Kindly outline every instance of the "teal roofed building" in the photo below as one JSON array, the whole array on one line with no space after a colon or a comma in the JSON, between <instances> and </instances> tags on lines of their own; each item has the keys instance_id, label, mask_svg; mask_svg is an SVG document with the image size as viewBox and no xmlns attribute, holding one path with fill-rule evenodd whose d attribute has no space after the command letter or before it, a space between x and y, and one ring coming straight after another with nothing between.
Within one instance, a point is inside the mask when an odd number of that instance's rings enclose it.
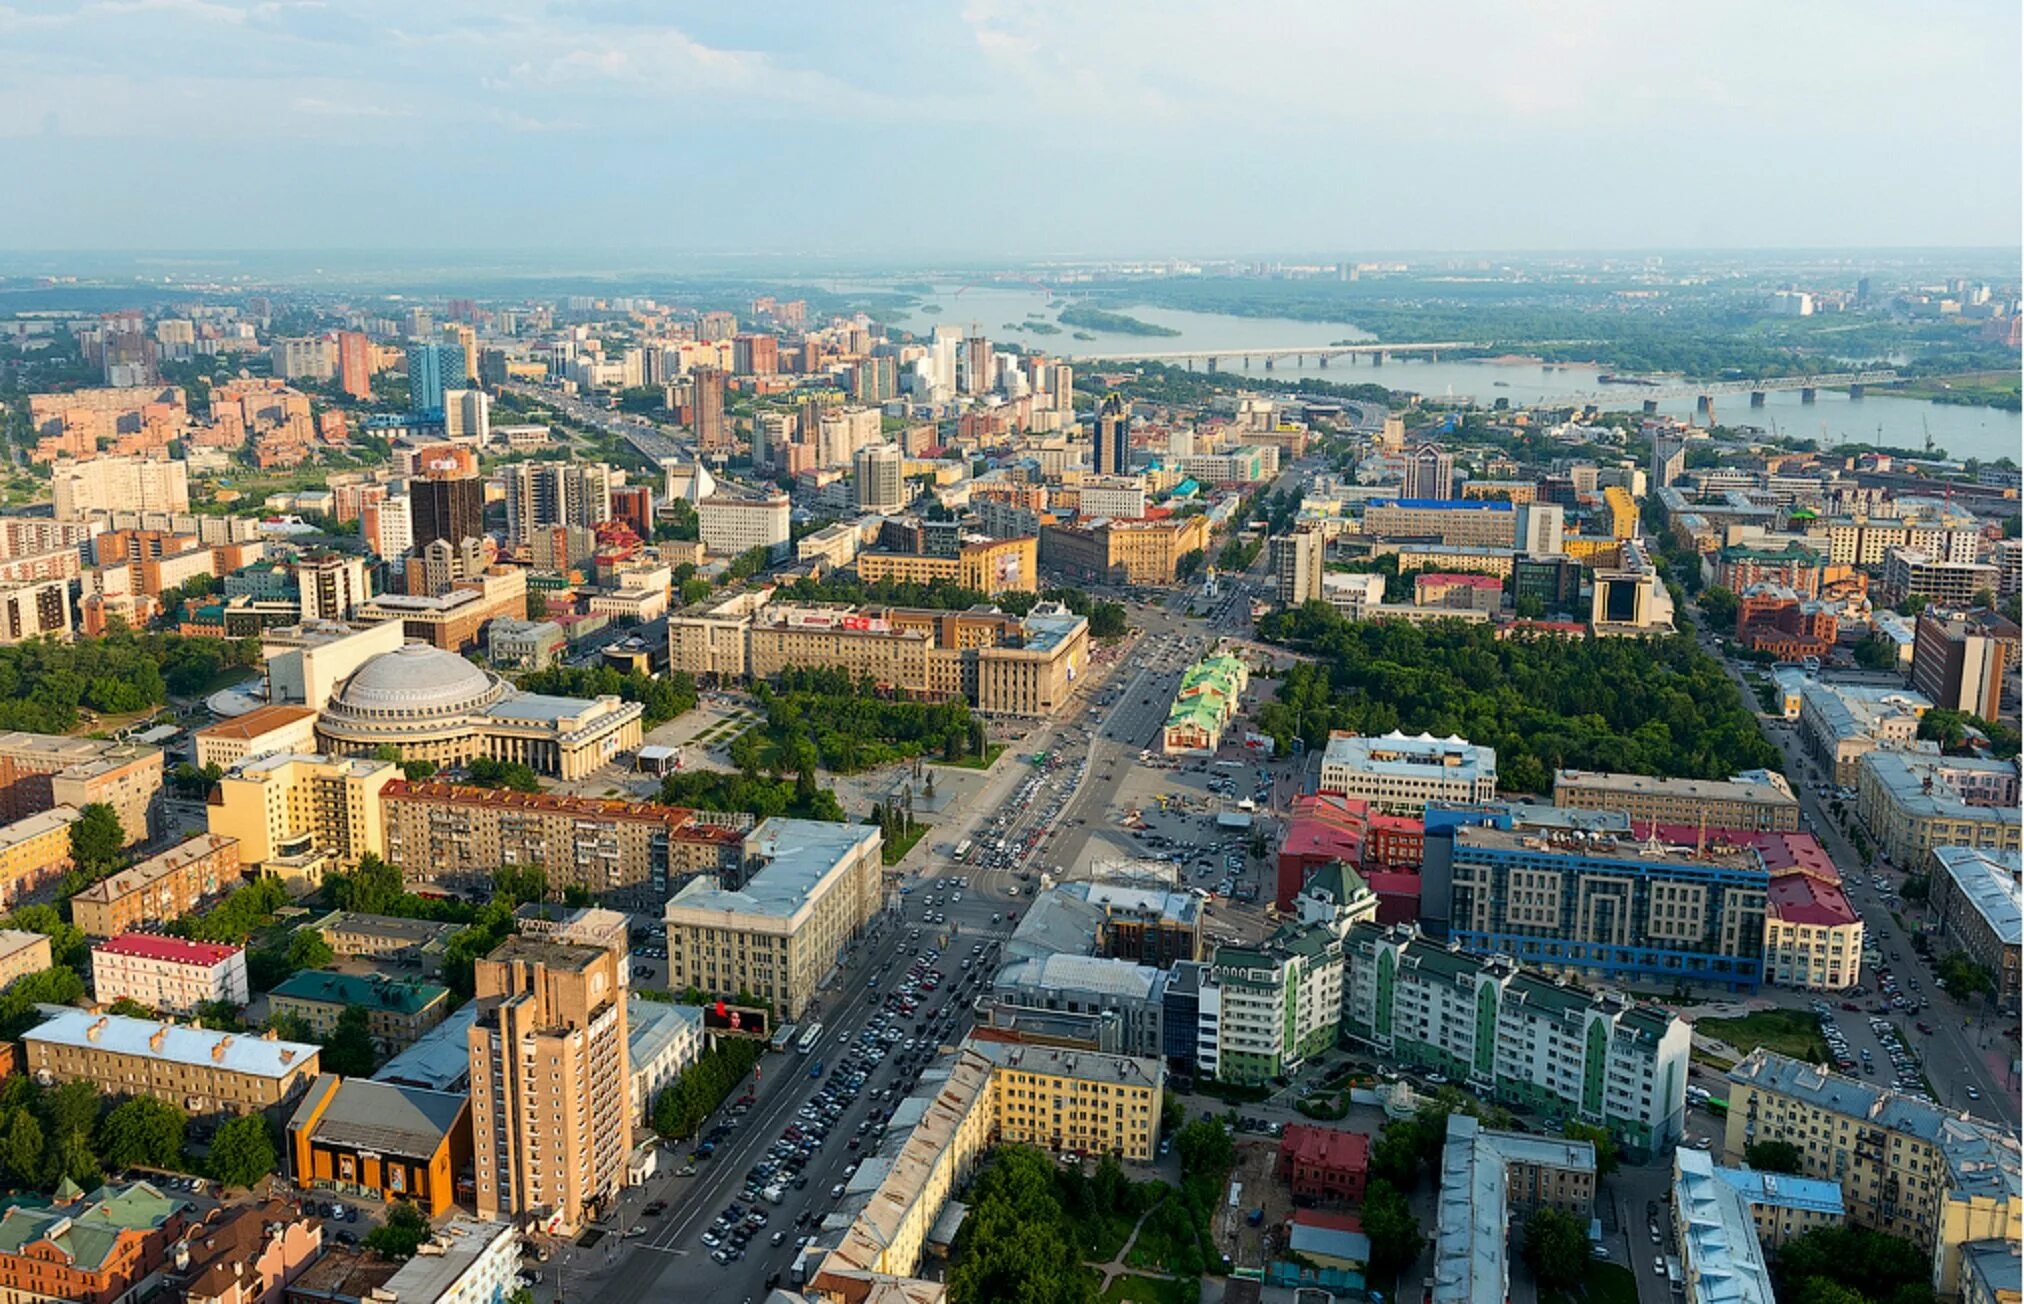
<instances>
[{"instance_id":1,"label":"teal roofed building","mask_svg":"<svg viewBox=\"0 0 2024 1304\"><path fill-rule=\"evenodd\" d=\"M1248 666L1235 655L1217 654L1197 662L1183 674L1162 734L1162 749L1165 754L1212 754L1220 747L1223 734L1241 706L1242 695L1249 682Z\"/></svg>"},{"instance_id":2,"label":"teal roofed building","mask_svg":"<svg viewBox=\"0 0 2024 1304\"><path fill-rule=\"evenodd\" d=\"M356 975L327 970L305 970L292 975L269 993L270 1010L302 1017L318 1040L325 1040L334 1032L345 1009L355 1006L366 1010L376 1051L384 1057L407 1048L448 1016L455 1001L447 987L421 981L393 979L378 975Z\"/></svg>"}]
</instances>

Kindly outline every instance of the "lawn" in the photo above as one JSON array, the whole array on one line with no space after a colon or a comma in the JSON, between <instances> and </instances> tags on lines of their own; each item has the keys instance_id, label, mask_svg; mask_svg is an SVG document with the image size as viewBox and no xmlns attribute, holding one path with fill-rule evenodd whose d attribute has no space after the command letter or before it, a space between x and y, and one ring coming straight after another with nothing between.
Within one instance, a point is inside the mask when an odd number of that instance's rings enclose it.
<instances>
[{"instance_id":1,"label":"lawn","mask_svg":"<svg viewBox=\"0 0 2024 1304\"><path fill-rule=\"evenodd\" d=\"M988 746L984 755L980 757L973 756L957 761L949 761L929 758L931 763L976 770L988 770L1006 749L1004 744L993 744Z\"/></svg>"},{"instance_id":2,"label":"lawn","mask_svg":"<svg viewBox=\"0 0 2024 1304\"><path fill-rule=\"evenodd\" d=\"M1200 1297L1200 1285L1193 1280L1155 1278L1126 1274L1113 1279L1100 1297L1106 1304L1196 1304Z\"/></svg>"},{"instance_id":3,"label":"lawn","mask_svg":"<svg viewBox=\"0 0 2024 1304\"><path fill-rule=\"evenodd\" d=\"M1789 1010L1757 1011L1739 1019L1702 1019L1695 1022L1694 1031L1727 1042L1746 1054L1758 1046L1812 1064L1832 1061L1825 1039L1820 1034L1818 1017L1810 1012Z\"/></svg>"},{"instance_id":4,"label":"lawn","mask_svg":"<svg viewBox=\"0 0 2024 1304\"><path fill-rule=\"evenodd\" d=\"M885 843L882 853L883 865L890 866L896 864L927 832L930 826L924 823L916 822L908 833L899 838Z\"/></svg>"},{"instance_id":5,"label":"lawn","mask_svg":"<svg viewBox=\"0 0 2024 1304\"><path fill-rule=\"evenodd\" d=\"M1581 1287L1572 1292L1541 1291L1539 1295L1540 1304L1637 1304L1639 1298L1637 1277L1632 1269L1608 1262L1590 1261Z\"/></svg>"}]
</instances>

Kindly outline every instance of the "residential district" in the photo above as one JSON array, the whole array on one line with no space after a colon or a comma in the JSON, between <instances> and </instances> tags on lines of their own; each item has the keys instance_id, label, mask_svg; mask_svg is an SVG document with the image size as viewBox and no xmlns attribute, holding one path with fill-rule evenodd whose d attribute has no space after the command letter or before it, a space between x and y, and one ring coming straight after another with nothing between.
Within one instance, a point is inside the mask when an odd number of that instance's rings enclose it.
<instances>
[{"instance_id":1,"label":"residential district","mask_svg":"<svg viewBox=\"0 0 2024 1304\"><path fill-rule=\"evenodd\" d=\"M800 300L291 298L277 291L0 320L15 465L0 526L0 969L6 1050L0 1093L0 1294L8 1299L323 1304L657 1298L843 1302L1337 1297L1470 1304L1569 1298L1700 1304L1863 1298L1998 1304L2020 1300L2018 599L2024 576L2017 465L1821 447L1638 403L1493 408L1388 389L1054 356L951 324L916 333Z\"/></svg>"}]
</instances>

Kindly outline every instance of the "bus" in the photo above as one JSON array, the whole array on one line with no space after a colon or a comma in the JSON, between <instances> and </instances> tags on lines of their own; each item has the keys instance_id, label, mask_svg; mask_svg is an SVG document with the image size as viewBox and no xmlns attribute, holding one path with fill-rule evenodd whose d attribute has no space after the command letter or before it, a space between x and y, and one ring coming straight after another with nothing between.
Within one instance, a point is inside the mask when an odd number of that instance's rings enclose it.
<instances>
[{"instance_id":1,"label":"bus","mask_svg":"<svg viewBox=\"0 0 2024 1304\"><path fill-rule=\"evenodd\" d=\"M964 838L955 849L953 858L958 864L966 861L973 847L972 841Z\"/></svg>"},{"instance_id":2,"label":"bus","mask_svg":"<svg viewBox=\"0 0 2024 1304\"><path fill-rule=\"evenodd\" d=\"M770 1040L769 1045L771 1051L777 1053L785 1052L794 1042L797 1029L794 1024L786 1024L777 1029Z\"/></svg>"},{"instance_id":3,"label":"bus","mask_svg":"<svg viewBox=\"0 0 2024 1304\"><path fill-rule=\"evenodd\" d=\"M1724 1098L1712 1097L1706 1101L1706 1107L1710 1113L1718 1117L1726 1117L1730 1103Z\"/></svg>"},{"instance_id":4,"label":"bus","mask_svg":"<svg viewBox=\"0 0 2024 1304\"><path fill-rule=\"evenodd\" d=\"M813 1051L819 1042L823 1031L823 1026L819 1021L810 1025L798 1043L798 1051L802 1054L807 1054Z\"/></svg>"}]
</instances>

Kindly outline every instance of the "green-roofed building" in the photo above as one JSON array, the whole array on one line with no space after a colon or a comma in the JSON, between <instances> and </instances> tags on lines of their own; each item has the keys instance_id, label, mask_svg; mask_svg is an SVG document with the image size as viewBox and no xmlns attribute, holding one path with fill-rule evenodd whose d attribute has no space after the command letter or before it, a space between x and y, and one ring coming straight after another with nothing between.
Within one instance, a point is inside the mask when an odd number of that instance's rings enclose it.
<instances>
[{"instance_id":1,"label":"green-roofed building","mask_svg":"<svg viewBox=\"0 0 2024 1304\"><path fill-rule=\"evenodd\" d=\"M270 1010L302 1016L318 1039L328 1039L347 1006L360 1006L367 1011L376 1049L383 1056L400 1052L448 1017L454 1002L447 987L420 981L389 978L381 975L358 975L326 970L306 970L295 973L269 993Z\"/></svg>"},{"instance_id":2,"label":"green-roofed building","mask_svg":"<svg viewBox=\"0 0 2024 1304\"><path fill-rule=\"evenodd\" d=\"M1242 693L1248 685L1248 668L1240 658L1225 653L1204 658L1184 672L1163 730L1162 749L1167 754L1211 754L1219 748L1223 733L1240 708Z\"/></svg>"},{"instance_id":3,"label":"green-roofed building","mask_svg":"<svg viewBox=\"0 0 2024 1304\"><path fill-rule=\"evenodd\" d=\"M171 1244L180 1237L187 1221L188 1205L144 1181L121 1186L104 1186L85 1197L72 1186L60 1193L69 1197L40 1208L17 1204L0 1215L0 1297L15 1299L58 1299L104 1304L127 1297L161 1268Z\"/></svg>"},{"instance_id":4,"label":"green-roofed building","mask_svg":"<svg viewBox=\"0 0 2024 1304\"><path fill-rule=\"evenodd\" d=\"M1344 976L1342 947L1335 933L1323 925L1289 925L1258 946L1219 946L1202 979L1197 1011L1199 1071L1227 1083L1258 1084L1296 1071L1306 1060L1337 1045Z\"/></svg>"},{"instance_id":5,"label":"green-roofed building","mask_svg":"<svg viewBox=\"0 0 2024 1304\"><path fill-rule=\"evenodd\" d=\"M1343 1030L1348 1039L1364 1043L1390 1060L1440 1075L1481 1098L1531 1109L1551 1120L1605 1126L1627 1153L1640 1159L1668 1151L1682 1135L1691 1040L1689 1027L1665 1009L1633 1002L1618 992L1585 988L1523 969L1504 956L1477 956L1424 939L1412 926L1352 926L1342 945L1345 959Z\"/></svg>"}]
</instances>

